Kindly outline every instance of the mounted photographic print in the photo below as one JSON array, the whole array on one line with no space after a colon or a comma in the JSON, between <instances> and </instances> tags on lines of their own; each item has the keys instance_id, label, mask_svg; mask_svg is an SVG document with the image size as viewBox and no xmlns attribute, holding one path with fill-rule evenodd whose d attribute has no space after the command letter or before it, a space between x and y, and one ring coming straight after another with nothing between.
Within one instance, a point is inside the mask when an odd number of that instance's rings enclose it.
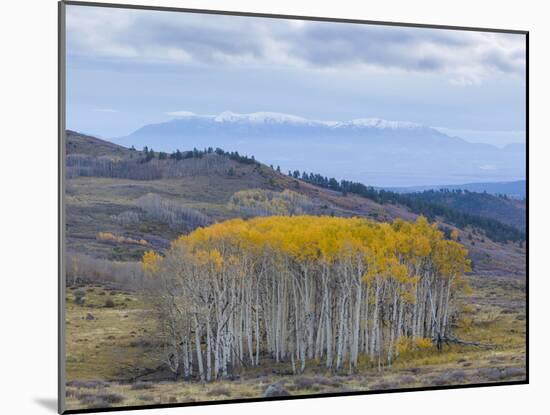
<instances>
[{"instance_id":1,"label":"mounted photographic print","mask_svg":"<svg viewBox=\"0 0 550 415\"><path fill-rule=\"evenodd\" d=\"M106 4L62 2L60 6L60 358L59 411L72 412L303 398L528 383L527 328L527 154L528 32Z\"/></svg>"}]
</instances>

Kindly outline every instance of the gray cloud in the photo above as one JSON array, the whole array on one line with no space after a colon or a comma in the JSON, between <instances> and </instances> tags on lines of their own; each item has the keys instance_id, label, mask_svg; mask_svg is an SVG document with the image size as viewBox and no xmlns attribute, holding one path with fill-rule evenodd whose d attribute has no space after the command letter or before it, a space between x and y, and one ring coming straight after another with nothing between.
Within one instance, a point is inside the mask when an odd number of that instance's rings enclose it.
<instances>
[{"instance_id":1,"label":"gray cloud","mask_svg":"<svg viewBox=\"0 0 550 415\"><path fill-rule=\"evenodd\" d=\"M418 49L422 44L454 46L458 46L461 42L452 37L446 37L433 30L427 32L423 29L400 28L376 26L367 26L317 23L308 25L298 33L291 33L291 53L311 65L326 66L341 66L351 64L365 64L409 70L436 70L443 67L442 62L443 57L427 56L423 53L418 53Z\"/></svg>"},{"instance_id":2,"label":"gray cloud","mask_svg":"<svg viewBox=\"0 0 550 415\"><path fill-rule=\"evenodd\" d=\"M113 40L125 44L132 44L138 50L146 53L147 49L162 48L171 48L190 54L195 61L211 63L215 62L221 57L248 57L259 60L263 58L264 46L253 37L243 36L243 32L226 25L216 26L209 26L198 23L192 20L188 22L174 19L152 19L144 17L135 20L129 27L128 31L115 33Z\"/></svg>"},{"instance_id":3,"label":"gray cloud","mask_svg":"<svg viewBox=\"0 0 550 415\"><path fill-rule=\"evenodd\" d=\"M68 6L67 22L69 54L89 58L103 58L143 62L165 62L198 65L229 65L240 64L293 67L325 70L340 69L358 70L379 69L422 72L434 72L447 74L452 82L460 84L476 83L493 73L523 75L525 68L525 44L523 35L468 32L461 31L302 21L178 13L136 10L123 10Z\"/></svg>"},{"instance_id":4,"label":"gray cloud","mask_svg":"<svg viewBox=\"0 0 550 415\"><path fill-rule=\"evenodd\" d=\"M443 71L463 76L478 77L490 71L505 73L522 74L524 70L525 56L523 37L516 35L480 33L446 30L360 25L347 25L316 23L307 26L298 33L291 31L291 54L314 66L333 66L337 67L353 64L363 64L372 66L399 69L409 71Z\"/></svg>"}]
</instances>

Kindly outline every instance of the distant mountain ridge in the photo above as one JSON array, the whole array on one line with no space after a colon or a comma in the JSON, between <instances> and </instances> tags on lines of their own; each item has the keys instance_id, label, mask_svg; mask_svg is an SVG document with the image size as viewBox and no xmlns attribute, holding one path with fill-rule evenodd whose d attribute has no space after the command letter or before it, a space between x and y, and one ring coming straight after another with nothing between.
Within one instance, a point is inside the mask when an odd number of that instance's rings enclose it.
<instances>
[{"instance_id":1,"label":"distant mountain ridge","mask_svg":"<svg viewBox=\"0 0 550 415\"><path fill-rule=\"evenodd\" d=\"M215 115L199 115L188 112L181 113L174 119L160 123L145 125L126 137L148 137L151 133L181 136L181 132L206 134L215 133L224 136L233 136L237 134L247 134L262 133L267 136L288 129L296 129L302 133L306 131L310 134L325 136L337 136L343 133L359 135L366 132L390 133L400 130L405 130L430 137L443 137L453 140L462 140L448 136L434 128L417 123L398 121L390 121L378 118L361 118L348 121L326 121L309 119L289 114L270 112L258 112L247 114L241 114L228 111ZM177 148L162 148L162 150L174 150Z\"/></svg>"},{"instance_id":2,"label":"distant mountain ridge","mask_svg":"<svg viewBox=\"0 0 550 415\"><path fill-rule=\"evenodd\" d=\"M462 183L518 180L525 178L525 149L520 146L508 146L502 149L486 144L470 143L460 138L447 135L434 128L420 124L371 118L365 118L348 121L330 121L312 120L293 115L270 112L260 112L248 114L225 112L218 115L199 115L181 111L178 117L165 122L143 126L127 136L111 139L116 143L129 147L141 148L145 146L162 151L187 150L195 148L219 147L244 154L253 154L267 163L280 166L283 171L293 170L322 171L328 175L340 179L349 179L376 186L408 186L431 185L436 180L454 185Z\"/></svg>"},{"instance_id":3,"label":"distant mountain ridge","mask_svg":"<svg viewBox=\"0 0 550 415\"><path fill-rule=\"evenodd\" d=\"M418 123L398 121L390 121L378 118L362 118L349 121L329 121L315 120L289 114L274 112L258 112L247 114L242 114L229 111L222 112L218 115L200 115L185 111L172 113L177 119L198 119L211 120L218 123L239 123L272 124L289 124L315 126L320 126L332 128L340 128L349 126L374 128L383 129L391 129L404 128L415 129L430 128Z\"/></svg>"},{"instance_id":4,"label":"distant mountain ridge","mask_svg":"<svg viewBox=\"0 0 550 415\"><path fill-rule=\"evenodd\" d=\"M389 187L385 189L388 190L400 193L410 193L421 192L429 190L439 190L443 189L452 190L464 190L481 193L485 192L492 195L505 195L512 198L521 199L525 198L526 194L526 180L518 180L509 182L469 183L457 185L438 185L424 186L402 187Z\"/></svg>"}]
</instances>

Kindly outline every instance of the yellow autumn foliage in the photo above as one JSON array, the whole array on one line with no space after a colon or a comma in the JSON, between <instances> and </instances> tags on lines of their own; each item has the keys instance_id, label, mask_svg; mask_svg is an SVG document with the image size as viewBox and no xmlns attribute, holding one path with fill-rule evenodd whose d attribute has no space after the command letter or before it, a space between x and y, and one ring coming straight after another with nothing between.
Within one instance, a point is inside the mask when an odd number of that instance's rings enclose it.
<instances>
[{"instance_id":1,"label":"yellow autumn foliage","mask_svg":"<svg viewBox=\"0 0 550 415\"><path fill-rule=\"evenodd\" d=\"M137 239L116 235L109 232L99 232L96 236L97 240L114 244L134 244L138 245L147 246L148 242L143 239Z\"/></svg>"},{"instance_id":2,"label":"yellow autumn foliage","mask_svg":"<svg viewBox=\"0 0 550 415\"><path fill-rule=\"evenodd\" d=\"M367 354L371 363L390 362L400 353L430 350L433 338L444 338L451 329L459 310L460 293L468 287L462 275L471 269L466 249L455 240L447 240L436 225L421 217L414 222L396 220L392 223L379 223L363 218L297 215L293 216L270 216L229 220L198 229L173 241L164 257L149 251L143 257L143 267L158 278L159 306L169 318L181 318L181 322L169 327L179 327L185 332L175 334L179 342L199 333L221 337L212 340L211 348L230 340L232 348L212 353L214 357L222 355L236 366L244 359L257 365L261 350L282 361L298 355L303 369L307 357L325 357L327 368L341 369L346 361L353 367L357 366L359 353ZM223 364L214 367L214 378L224 371ZM199 338L196 348L202 354ZM230 353L238 353L238 359Z\"/></svg>"},{"instance_id":3,"label":"yellow autumn foliage","mask_svg":"<svg viewBox=\"0 0 550 415\"><path fill-rule=\"evenodd\" d=\"M142 264L145 271L151 273L151 274L155 273L158 269L159 264L162 259L162 257L158 254L153 251L149 251L145 252L142 259Z\"/></svg>"},{"instance_id":4,"label":"yellow autumn foliage","mask_svg":"<svg viewBox=\"0 0 550 415\"><path fill-rule=\"evenodd\" d=\"M415 338L404 336L398 339L396 346L396 350L398 354L402 354L415 351L427 349L433 347L432 339L420 337L421 338Z\"/></svg>"},{"instance_id":5,"label":"yellow autumn foliage","mask_svg":"<svg viewBox=\"0 0 550 415\"><path fill-rule=\"evenodd\" d=\"M184 235L172 243L172 250L183 250L191 254L198 264L208 264L219 273L226 266L235 266L236 258L269 256L271 260L290 260L300 264L332 264L345 261L362 264L364 270L363 277L365 281L374 278L391 278L402 284L415 284L418 279L414 271L426 261L432 261L441 277L452 278L455 284L459 284L461 274L470 271L470 262L467 258L467 249L454 240L446 240L435 224L430 224L423 216L413 223L397 219L391 224L374 222L363 218L350 218L302 215L304 216L282 216L257 217L249 220L235 219L200 228L188 235Z\"/></svg>"}]
</instances>

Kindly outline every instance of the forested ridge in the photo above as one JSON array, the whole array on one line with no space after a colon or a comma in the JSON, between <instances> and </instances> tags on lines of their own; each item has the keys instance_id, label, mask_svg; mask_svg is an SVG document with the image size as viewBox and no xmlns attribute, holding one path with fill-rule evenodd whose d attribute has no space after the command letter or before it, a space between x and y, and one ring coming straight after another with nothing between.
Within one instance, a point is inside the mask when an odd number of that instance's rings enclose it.
<instances>
[{"instance_id":1,"label":"forested ridge","mask_svg":"<svg viewBox=\"0 0 550 415\"><path fill-rule=\"evenodd\" d=\"M354 372L361 361L380 369L391 364L401 351L438 344L450 336L459 310L457 295L468 286L461 276L470 269L466 249L453 238L449 241L437 227L421 217L414 223L397 220L392 223L375 223L365 219L318 216L273 216L248 220L234 219L199 229L174 241L164 258L151 251L144 255L143 266L149 276L147 291L158 312L164 360L174 373L207 381L230 376L233 369L257 366L266 356L277 362L289 362L293 373L302 373L310 360L322 361L328 370Z\"/></svg>"},{"instance_id":2,"label":"forested ridge","mask_svg":"<svg viewBox=\"0 0 550 415\"><path fill-rule=\"evenodd\" d=\"M80 152L83 148L87 150L90 144L85 147L76 140L81 136L73 132L68 132L69 144L75 144L67 156L67 177L91 176L132 179L137 180L156 180L166 178L178 178L202 174L210 174L234 176L238 165L262 166L254 157L211 147L200 150L195 148L189 151L157 152L148 147L138 150L133 148L127 149L92 137L82 136L86 139L99 141L106 150L98 154L93 153L89 154ZM498 203L498 197L471 192L452 192L428 191L413 193L400 193L377 188L348 180L340 180L313 173L295 171L287 173L291 177L324 188L340 192L344 195L351 193L367 198L381 204L403 205L413 213L425 216L432 221L439 217L448 223L460 228L473 227L483 231L487 237L497 242L520 242L525 240L521 215L514 212L521 219L512 221L515 226L511 226L509 206L503 208L502 203ZM479 209L480 204L485 207L487 198L491 198L492 203L488 213ZM276 174L281 174L280 168L271 166ZM108 151L112 151L112 155L108 155Z\"/></svg>"},{"instance_id":3,"label":"forested ridge","mask_svg":"<svg viewBox=\"0 0 550 415\"><path fill-rule=\"evenodd\" d=\"M514 199L503 194L499 195L493 195L486 192L477 192L459 189L440 189L438 190L427 190L419 192L407 193L408 197L422 201L442 205L455 210L472 215L486 217L497 220L504 224L512 226L523 232L525 231L526 223L526 209L525 200Z\"/></svg>"},{"instance_id":4,"label":"forested ridge","mask_svg":"<svg viewBox=\"0 0 550 415\"><path fill-rule=\"evenodd\" d=\"M156 180L166 178L178 178L200 174L233 174L236 164L258 165L253 156L249 157L238 152L227 152L219 148L208 147L203 150L194 149L189 151L157 152L146 146L141 150L137 150L133 147L128 149L100 139L68 131L67 136L66 174L67 178L84 177L98 177L121 178L136 180Z\"/></svg>"},{"instance_id":5,"label":"forested ridge","mask_svg":"<svg viewBox=\"0 0 550 415\"><path fill-rule=\"evenodd\" d=\"M351 193L367 198L382 204L396 204L406 206L414 213L425 216L431 220L441 216L445 221L463 229L468 226L479 228L491 239L497 242L505 243L509 241L516 242L525 240L525 233L517 228L488 217L467 213L462 209L457 209L456 206L451 207L438 196L436 191L430 191L415 193L399 193L382 189L376 189L371 186L367 186L361 183L345 180L339 180L318 174L303 172L300 176L300 171L288 172L291 177L325 188L341 192L344 194Z\"/></svg>"}]
</instances>

